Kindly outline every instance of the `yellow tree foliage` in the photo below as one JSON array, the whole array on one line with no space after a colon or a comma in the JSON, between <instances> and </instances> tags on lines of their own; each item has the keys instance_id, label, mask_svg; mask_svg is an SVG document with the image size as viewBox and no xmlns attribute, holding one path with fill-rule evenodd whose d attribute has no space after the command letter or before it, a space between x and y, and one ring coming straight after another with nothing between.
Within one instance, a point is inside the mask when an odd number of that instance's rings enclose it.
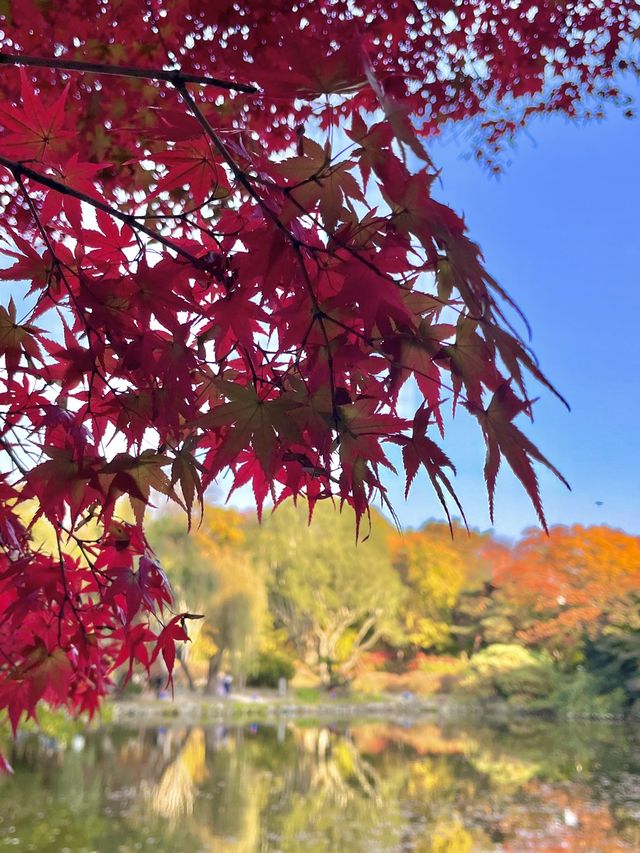
<instances>
[{"instance_id":1,"label":"yellow tree foliage","mask_svg":"<svg viewBox=\"0 0 640 853\"><path fill-rule=\"evenodd\" d=\"M266 619L266 587L261 571L250 558L245 549L245 517L237 511L207 505L202 525L194 535L195 543L201 557L210 568L214 581L214 587L205 605L209 613L209 630L205 632L212 641L218 654L224 656L225 651L230 659L223 662L234 669L241 666L257 647L261 628Z\"/></svg>"},{"instance_id":2,"label":"yellow tree foliage","mask_svg":"<svg viewBox=\"0 0 640 853\"><path fill-rule=\"evenodd\" d=\"M407 597L404 609L404 620L409 642L423 648L439 648L446 644L450 635L450 614L467 579L465 563L462 556L451 541L432 535L426 529L404 534L395 534L390 537L389 543L393 564L412 594Z\"/></svg>"}]
</instances>

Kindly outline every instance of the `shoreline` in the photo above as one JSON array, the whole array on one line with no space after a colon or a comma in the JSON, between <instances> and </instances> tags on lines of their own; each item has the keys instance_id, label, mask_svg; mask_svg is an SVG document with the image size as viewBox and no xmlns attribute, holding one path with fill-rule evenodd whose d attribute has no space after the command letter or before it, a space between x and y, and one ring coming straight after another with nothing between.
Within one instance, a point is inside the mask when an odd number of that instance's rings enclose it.
<instances>
[{"instance_id":1,"label":"shoreline","mask_svg":"<svg viewBox=\"0 0 640 853\"><path fill-rule=\"evenodd\" d=\"M451 701L444 696L402 698L393 696L377 697L360 697L355 701L345 698L324 697L318 701L309 702L292 696L280 697L237 693L223 699L217 697L197 696L182 693L174 699L145 696L133 699L121 699L108 702L113 722L119 724L143 721L149 723L167 721L197 723L275 721L282 719L317 718L390 717L449 716L453 710Z\"/></svg>"},{"instance_id":2,"label":"shoreline","mask_svg":"<svg viewBox=\"0 0 640 853\"><path fill-rule=\"evenodd\" d=\"M198 724L272 722L301 719L344 720L359 718L378 718L412 720L426 717L444 722L475 714L496 721L521 718L571 719L638 722L637 718L613 715L571 714L540 708L511 705L505 701L465 701L447 694L408 697L399 695L344 697L324 697L312 702L292 696L236 693L224 698L181 693L173 699L148 696L109 701L110 722L124 725L142 723L150 725L171 723Z\"/></svg>"}]
</instances>

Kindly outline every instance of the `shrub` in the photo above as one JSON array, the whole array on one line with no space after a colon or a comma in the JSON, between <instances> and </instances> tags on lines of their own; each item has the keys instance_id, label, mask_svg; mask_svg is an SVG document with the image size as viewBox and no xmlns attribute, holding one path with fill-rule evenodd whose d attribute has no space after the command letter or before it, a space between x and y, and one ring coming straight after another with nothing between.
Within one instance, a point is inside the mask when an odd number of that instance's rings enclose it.
<instances>
[{"instance_id":1,"label":"shrub","mask_svg":"<svg viewBox=\"0 0 640 853\"><path fill-rule=\"evenodd\" d=\"M409 693L419 696L427 696L449 691L451 675L450 671L433 672L418 670L414 670L404 673L378 672L361 673L354 679L353 686L359 692L377 695L387 693Z\"/></svg>"},{"instance_id":2,"label":"shrub","mask_svg":"<svg viewBox=\"0 0 640 853\"><path fill-rule=\"evenodd\" d=\"M288 681L293 677L295 671L293 663L288 657L281 653L277 652L261 652L258 655L247 677L247 685L252 686L258 686L275 688L278 687L279 679L284 678Z\"/></svg>"},{"instance_id":3,"label":"shrub","mask_svg":"<svg viewBox=\"0 0 640 853\"><path fill-rule=\"evenodd\" d=\"M512 640L514 636L514 629L512 624L509 619L502 615L488 616L481 623L484 642L488 644L509 644Z\"/></svg>"},{"instance_id":4,"label":"shrub","mask_svg":"<svg viewBox=\"0 0 640 853\"><path fill-rule=\"evenodd\" d=\"M360 659L360 669L364 671L377 670L383 670L391 664L393 664L395 656L390 651L384 650L376 650L365 652Z\"/></svg>"},{"instance_id":5,"label":"shrub","mask_svg":"<svg viewBox=\"0 0 640 853\"><path fill-rule=\"evenodd\" d=\"M548 698L555 689L557 676L549 664L536 663L536 665L531 665L499 673L494 678L497 690L503 697L515 702L522 704L533 702L537 700Z\"/></svg>"},{"instance_id":6,"label":"shrub","mask_svg":"<svg viewBox=\"0 0 640 853\"><path fill-rule=\"evenodd\" d=\"M599 694L610 694L619 688L624 691L627 706L632 707L640 698L640 630L612 628L600 635L596 640L587 642L585 650L585 669L597 682Z\"/></svg>"},{"instance_id":7,"label":"shrub","mask_svg":"<svg viewBox=\"0 0 640 853\"><path fill-rule=\"evenodd\" d=\"M422 652L417 654L411 663L409 668L413 670L418 670L436 675L453 675L461 673L465 668L467 664L466 658L446 655L428 655Z\"/></svg>"},{"instance_id":8,"label":"shrub","mask_svg":"<svg viewBox=\"0 0 640 853\"><path fill-rule=\"evenodd\" d=\"M549 658L541 654L536 654L523 647L513 644L494 644L481 651L472 658L464 675L460 680L459 687L463 692L472 694L479 698L505 698L516 704L527 703L548 698L556 688L557 676Z\"/></svg>"},{"instance_id":9,"label":"shrub","mask_svg":"<svg viewBox=\"0 0 640 853\"><path fill-rule=\"evenodd\" d=\"M564 680L555 692L552 698L554 708L562 712L573 716L594 717L622 716L626 710L627 698L623 687L618 687L608 692L602 692L602 686L600 680L588 672L584 671L578 671L572 676Z\"/></svg>"}]
</instances>

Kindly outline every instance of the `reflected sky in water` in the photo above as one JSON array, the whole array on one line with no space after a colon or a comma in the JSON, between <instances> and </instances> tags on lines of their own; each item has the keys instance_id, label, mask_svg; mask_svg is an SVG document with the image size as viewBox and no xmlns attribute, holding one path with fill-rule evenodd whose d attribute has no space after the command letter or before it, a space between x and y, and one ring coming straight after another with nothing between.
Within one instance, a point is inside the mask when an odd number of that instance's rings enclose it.
<instances>
[{"instance_id":1,"label":"reflected sky in water","mask_svg":"<svg viewBox=\"0 0 640 853\"><path fill-rule=\"evenodd\" d=\"M365 721L337 724L289 722L271 726L111 729L67 738L66 746L52 738L28 736L13 745L14 778L0 782L0 847L44 851L223 851L227 853L323 851L449 853L472 851L603 851L640 849L640 729L619 724L577 722L560 724L534 719L521 719L498 725L474 725L472 721L439 722Z\"/></svg>"}]
</instances>

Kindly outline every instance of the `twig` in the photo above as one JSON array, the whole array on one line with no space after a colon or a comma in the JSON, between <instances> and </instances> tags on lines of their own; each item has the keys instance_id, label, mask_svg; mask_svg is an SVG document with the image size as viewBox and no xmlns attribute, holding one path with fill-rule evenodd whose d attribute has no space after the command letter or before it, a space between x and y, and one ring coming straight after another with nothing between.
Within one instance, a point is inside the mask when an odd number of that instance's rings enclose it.
<instances>
[{"instance_id":1,"label":"twig","mask_svg":"<svg viewBox=\"0 0 640 853\"><path fill-rule=\"evenodd\" d=\"M22 475L24 476L28 473L28 469L24 466L9 443L8 443L2 438L0 438L0 447L6 452Z\"/></svg>"},{"instance_id":2,"label":"twig","mask_svg":"<svg viewBox=\"0 0 640 853\"><path fill-rule=\"evenodd\" d=\"M178 85L186 83L191 83L214 86L231 91L236 91L248 94L256 93L258 89L251 85L229 81L214 77L184 73L180 70L158 70L135 67L111 65L102 63L87 62L65 59L44 58L0 52L0 64L15 66L37 67L70 71L79 71L85 73L162 81Z\"/></svg>"},{"instance_id":3,"label":"twig","mask_svg":"<svg viewBox=\"0 0 640 853\"><path fill-rule=\"evenodd\" d=\"M79 190L74 189L55 179L40 173L29 167L0 155L0 165L9 170L16 178L25 177L59 193L73 197L99 210L128 225L132 229L143 233L152 239L157 241L192 263L199 263L198 258L161 234L139 222L133 214L124 213L116 208Z\"/></svg>"}]
</instances>

